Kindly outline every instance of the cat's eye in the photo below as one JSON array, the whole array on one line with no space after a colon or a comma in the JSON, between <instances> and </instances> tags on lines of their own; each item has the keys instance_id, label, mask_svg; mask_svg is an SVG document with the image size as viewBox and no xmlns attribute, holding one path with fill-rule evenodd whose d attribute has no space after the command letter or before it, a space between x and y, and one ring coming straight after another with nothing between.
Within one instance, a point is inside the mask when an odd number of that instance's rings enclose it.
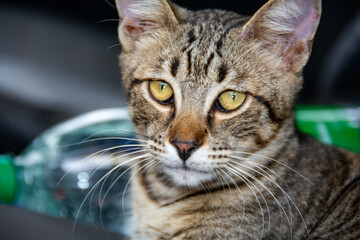
<instances>
[{"instance_id":1,"label":"cat's eye","mask_svg":"<svg viewBox=\"0 0 360 240\"><path fill-rule=\"evenodd\" d=\"M244 102L246 99L246 93L242 93L237 91L232 90L228 90L228 91L223 92L218 98L216 102L216 107L221 111L226 112L235 110L241 106Z\"/></svg>"},{"instance_id":2,"label":"cat's eye","mask_svg":"<svg viewBox=\"0 0 360 240\"><path fill-rule=\"evenodd\" d=\"M164 81L158 80L154 80L149 82L149 88L150 92L154 98L155 99L158 101L163 104L168 104L173 102L174 96L173 90L169 84Z\"/></svg>"}]
</instances>

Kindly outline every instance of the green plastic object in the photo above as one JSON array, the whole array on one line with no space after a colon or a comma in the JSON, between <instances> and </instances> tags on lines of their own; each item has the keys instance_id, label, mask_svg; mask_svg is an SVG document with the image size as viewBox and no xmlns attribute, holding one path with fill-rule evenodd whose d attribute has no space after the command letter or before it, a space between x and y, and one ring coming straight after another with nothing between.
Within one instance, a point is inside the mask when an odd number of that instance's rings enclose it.
<instances>
[{"instance_id":1,"label":"green plastic object","mask_svg":"<svg viewBox=\"0 0 360 240\"><path fill-rule=\"evenodd\" d=\"M299 105L296 109L296 124L299 130L307 133L322 142L350 150L354 152L360 153L360 106L352 106L348 107L344 106L324 105Z\"/></svg>"},{"instance_id":2,"label":"green plastic object","mask_svg":"<svg viewBox=\"0 0 360 240\"><path fill-rule=\"evenodd\" d=\"M16 178L15 167L13 163L13 157L9 155L0 155L0 203L11 203L14 201L16 193Z\"/></svg>"}]
</instances>

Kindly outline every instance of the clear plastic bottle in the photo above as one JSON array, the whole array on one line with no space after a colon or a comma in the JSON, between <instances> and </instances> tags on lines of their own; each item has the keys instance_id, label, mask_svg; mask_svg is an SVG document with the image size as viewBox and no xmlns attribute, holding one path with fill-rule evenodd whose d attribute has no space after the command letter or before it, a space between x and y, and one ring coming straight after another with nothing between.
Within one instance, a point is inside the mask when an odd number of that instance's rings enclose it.
<instances>
[{"instance_id":1,"label":"clear plastic bottle","mask_svg":"<svg viewBox=\"0 0 360 240\"><path fill-rule=\"evenodd\" d=\"M129 168L126 164L115 171L110 170L131 157L136 157L136 151L140 149L134 137L134 130L128 114L127 109L114 108L95 111L80 116L53 127L37 138L29 146L20 156L0 155L0 202L12 203L37 212L49 214L58 217L71 218L81 222L102 226L107 230L113 231L129 236L131 222L129 213L130 201L124 191L129 179ZM108 177L104 177L108 172L112 172Z\"/></svg>"}]
</instances>

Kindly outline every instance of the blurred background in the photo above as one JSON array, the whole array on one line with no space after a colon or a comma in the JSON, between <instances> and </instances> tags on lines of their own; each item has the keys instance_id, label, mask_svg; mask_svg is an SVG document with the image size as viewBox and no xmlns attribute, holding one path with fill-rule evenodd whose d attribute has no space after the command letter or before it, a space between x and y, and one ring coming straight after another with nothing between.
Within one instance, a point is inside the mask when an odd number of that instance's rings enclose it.
<instances>
[{"instance_id":1,"label":"blurred background","mask_svg":"<svg viewBox=\"0 0 360 240\"><path fill-rule=\"evenodd\" d=\"M117 38L117 14L113 0L78 0L74 1L66 0L47 1L43 0L1 0L0 6L0 153L12 152L19 153L30 141L47 128L54 124L84 112L101 108L125 106L125 99L121 87L121 82L118 65L118 55L121 50ZM305 83L299 99L300 103L353 104L360 105L360 2L353 0L325 0L323 4L323 14L310 61L305 70ZM194 10L206 8L221 8L248 15L252 14L267 1L261 0L222 1L214 0L174 0L180 5Z\"/></svg>"}]
</instances>

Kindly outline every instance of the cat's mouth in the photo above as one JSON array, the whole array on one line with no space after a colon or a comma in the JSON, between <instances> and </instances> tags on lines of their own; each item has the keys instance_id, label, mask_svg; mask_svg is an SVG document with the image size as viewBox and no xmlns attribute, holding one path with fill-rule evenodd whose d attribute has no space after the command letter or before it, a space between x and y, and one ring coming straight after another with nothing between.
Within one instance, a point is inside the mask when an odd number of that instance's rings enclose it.
<instances>
[{"instance_id":1,"label":"cat's mouth","mask_svg":"<svg viewBox=\"0 0 360 240\"><path fill-rule=\"evenodd\" d=\"M193 168L190 167L185 165L178 167L167 166L165 165L166 168L171 170L185 173L194 173L205 174L209 174L209 172L204 170L201 170Z\"/></svg>"},{"instance_id":2,"label":"cat's mouth","mask_svg":"<svg viewBox=\"0 0 360 240\"><path fill-rule=\"evenodd\" d=\"M184 165L182 166L168 166L164 165L164 170L173 180L173 182L181 186L194 187L201 186L201 184L210 181L214 178L214 176L211 171L208 171L195 168Z\"/></svg>"}]
</instances>

